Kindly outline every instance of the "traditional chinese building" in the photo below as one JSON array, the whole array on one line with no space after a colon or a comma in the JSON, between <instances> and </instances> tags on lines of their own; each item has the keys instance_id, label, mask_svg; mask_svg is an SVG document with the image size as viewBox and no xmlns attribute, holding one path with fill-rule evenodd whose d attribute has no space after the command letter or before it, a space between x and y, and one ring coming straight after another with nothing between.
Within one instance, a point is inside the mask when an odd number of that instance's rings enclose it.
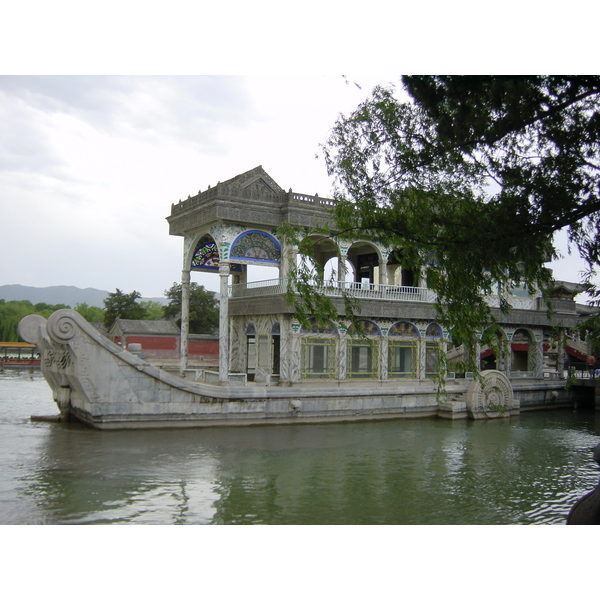
<instances>
[{"instance_id":1,"label":"traditional chinese building","mask_svg":"<svg viewBox=\"0 0 600 600\"><path fill-rule=\"evenodd\" d=\"M291 269L296 265L299 251L278 236L278 228L284 223L309 229L321 224L332 224L329 211L334 200L284 190L259 166L172 206L169 222L170 234L183 236L183 301L181 371L187 369L187 317L190 275L194 271L210 273L220 276L220 332L219 379L223 382L244 376L258 383L286 385L315 381L419 381L434 377L438 373L439 355L447 350L451 338L436 319L435 294L427 288L426 271L416 272L402 265L402 249L385 247L367 239L347 240L313 233L319 268L330 268L338 275L329 283L315 281L315 286L330 297L339 311L342 325L302 327L285 299ZM497 296L488 298L500 326L494 334L504 341L504 353L482 346L479 350L483 368L495 368L510 377L540 378L562 370L563 351L550 341L557 328L571 328L579 322L572 289L563 284L553 304L554 314L549 319L546 303L539 294L532 296L523 288L515 288L509 301L513 309L507 314L501 313ZM343 290L361 300L359 315L368 338L355 335L344 312ZM277 277L261 281L248 281L248 266L265 265L276 267ZM475 332L481 338L484 332Z\"/></svg>"},{"instance_id":2,"label":"traditional chinese building","mask_svg":"<svg viewBox=\"0 0 600 600\"><path fill-rule=\"evenodd\" d=\"M98 428L240 425L424 417L484 419L509 416L527 410L574 406L576 396L563 379L564 334L581 320L573 297L576 289L568 284L557 285L551 314L543 298L518 287L509 293L510 311L499 311L499 297L487 297L499 325L491 332L473 332L481 342L476 351L482 368L481 377L445 372L446 392L441 397L438 376L444 355L452 365L463 350L453 346L451 337L438 321L434 294L427 286L427 270L415 272L402 263L402 248L388 248L367 239L348 239L315 233L315 226L329 221L333 200L283 190L260 166L172 206L168 220L171 234L183 236L181 356L178 376L125 349L135 337L129 323L120 328L121 345L109 340L72 309L60 309L47 319L29 314L19 323L19 335L41 353L41 368L64 419L77 419ZM302 229L314 242L319 273L329 270L336 275L330 280L315 276L314 287L331 298L338 313L335 322L318 324L313 320L301 325L286 297L291 272L298 260L298 248L278 235L285 223ZM211 273L220 278L219 368L188 369L188 356L193 353L189 333L189 290L192 271ZM345 310L343 291L360 300L358 315L364 335L357 335ZM248 274L249 267L271 266L272 278L255 282ZM141 336L137 344L157 343L157 335ZM174 331L159 342L176 338ZM491 337L499 343L486 345Z\"/></svg>"}]
</instances>

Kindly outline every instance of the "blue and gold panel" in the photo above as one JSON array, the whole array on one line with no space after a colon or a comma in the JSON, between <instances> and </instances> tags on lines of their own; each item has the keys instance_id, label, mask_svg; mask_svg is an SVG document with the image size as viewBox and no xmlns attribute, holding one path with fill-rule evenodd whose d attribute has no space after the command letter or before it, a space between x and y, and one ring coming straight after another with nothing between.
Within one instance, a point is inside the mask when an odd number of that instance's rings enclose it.
<instances>
[{"instance_id":1,"label":"blue and gold panel","mask_svg":"<svg viewBox=\"0 0 600 600\"><path fill-rule=\"evenodd\" d=\"M442 338L442 330L440 326L438 324L434 323L430 323L427 328L425 333L426 337L433 338Z\"/></svg>"},{"instance_id":2,"label":"blue and gold panel","mask_svg":"<svg viewBox=\"0 0 600 600\"><path fill-rule=\"evenodd\" d=\"M233 262L237 260L278 264L281 262L281 247L278 241L272 236L264 232L253 230L241 234L233 243L230 250L230 258Z\"/></svg>"},{"instance_id":3,"label":"blue and gold panel","mask_svg":"<svg viewBox=\"0 0 600 600\"><path fill-rule=\"evenodd\" d=\"M367 320L360 320L359 322L362 327L362 334L369 336L380 336L381 333L377 325L371 321ZM348 335L357 335L358 333L353 325L348 328Z\"/></svg>"},{"instance_id":4,"label":"blue and gold panel","mask_svg":"<svg viewBox=\"0 0 600 600\"><path fill-rule=\"evenodd\" d=\"M399 336L400 337L404 337L419 338L419 332L414 324L406 322L396 322L390 329L388 335L391 337Z\"/></svg>"}]
</instances>

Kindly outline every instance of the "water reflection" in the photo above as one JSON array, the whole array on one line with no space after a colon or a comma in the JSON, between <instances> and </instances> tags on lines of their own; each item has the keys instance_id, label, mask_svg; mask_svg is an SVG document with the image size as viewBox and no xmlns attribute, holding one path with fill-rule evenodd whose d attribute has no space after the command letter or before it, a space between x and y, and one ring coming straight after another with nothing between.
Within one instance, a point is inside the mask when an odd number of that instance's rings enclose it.
<instances>
[{"instance_id":1,"label":"water reflection","mask_svg":"<svg viewBox=\"0 0 600 600\"><path fill-rule=\"evenodd\" d=\"M561 412L526 414L514 419L477 422L430 420L400 420L378 423L222 428L189 430L97 431L75 424L31 423L21 419L0 423L3 438L1 523L277 524L462 524L563 523L574 501L595 486L600 475L591 454L599 439L599 414L592 412Z\"/></svg>"},{"instance_id":2,"label":"water reflection","mask_svg":"<svg viewBox=\"0 0 600 600\"><path fill-rule=\"evenodd\" d=\"M31 474L21 480L23 493L33 498L46 515L47 522L66 523L116 523L130 522L166 524L186 523L191 519L195 522L210 522L214 499L214 461L207 452L187 436L172 432L99 432L74 424L53 424L48 430L38 463Z\"/></svg>"}]
</instances>

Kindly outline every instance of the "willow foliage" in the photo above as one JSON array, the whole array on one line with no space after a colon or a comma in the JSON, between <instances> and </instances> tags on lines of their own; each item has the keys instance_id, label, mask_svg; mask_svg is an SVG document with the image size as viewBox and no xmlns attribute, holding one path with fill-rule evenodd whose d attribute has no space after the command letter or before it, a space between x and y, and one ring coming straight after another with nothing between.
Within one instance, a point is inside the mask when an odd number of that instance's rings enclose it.
<instances>
[{"instance_id":1,"label":"willow foliage","mask_svg":"<svg viewBox=\"0 0 600 600\"><path fill-rule=\"evenodd\" d=\"M553 241L555 232L566 227L571 242L589 264L588 283L594 275L600 253L600 214L599 179L600 119L599 115L600 77L502 77L426 76L403 78L402 83L411 100L401 103L394 87L378 87L351 115L339 117L323 149L329 174L334 178L337 203L334 212L336 228L345 234L369 238L402 250L404 262L411 268L427 267L429 287L437 292L440 320L466 343L495 320L484 295L501 293L501 306L507 310L509 289L525 282L531 290L547 290L550 274L543 264L558 257Z\"/></svg>"}]
</instances>

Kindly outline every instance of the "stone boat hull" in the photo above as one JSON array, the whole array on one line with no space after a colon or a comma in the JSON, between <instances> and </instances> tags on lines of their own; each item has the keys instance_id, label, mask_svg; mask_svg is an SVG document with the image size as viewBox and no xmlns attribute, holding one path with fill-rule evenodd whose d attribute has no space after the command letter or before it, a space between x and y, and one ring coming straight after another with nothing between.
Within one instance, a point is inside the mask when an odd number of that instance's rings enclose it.
<instances>
[{"instance_id":1,"label":"stone boat hull","mask_svg":"<svg viewBox=\"0 0 600 600\"><path fill-rule=\"evenodd\" d=\"M397 381L319 382L277 386L221 384L195 382L164 371L110 341L73 310L63 309L53 313L47 321L39 315L26 316L19 325L19 333L23 339L38 346L42 361L41 368L60 410L62 420L78 420L100 429L166 427L185 427L298 423L415 417L476 418L504 417L519 413L520 402L508 382L508 395L499 395L498 388L507 392L507 383L497 371L487 372L497 384L493 391L494 407L486 403L486 394L472 382L463 379L447 382L447 396L440 398L435 381ZM552 390L544 383L544 397L558 398L555 383ZM539 396L542 383L534 389ZM499 401L503 406L496 410Z\"/></svg>"}]
</instances>

